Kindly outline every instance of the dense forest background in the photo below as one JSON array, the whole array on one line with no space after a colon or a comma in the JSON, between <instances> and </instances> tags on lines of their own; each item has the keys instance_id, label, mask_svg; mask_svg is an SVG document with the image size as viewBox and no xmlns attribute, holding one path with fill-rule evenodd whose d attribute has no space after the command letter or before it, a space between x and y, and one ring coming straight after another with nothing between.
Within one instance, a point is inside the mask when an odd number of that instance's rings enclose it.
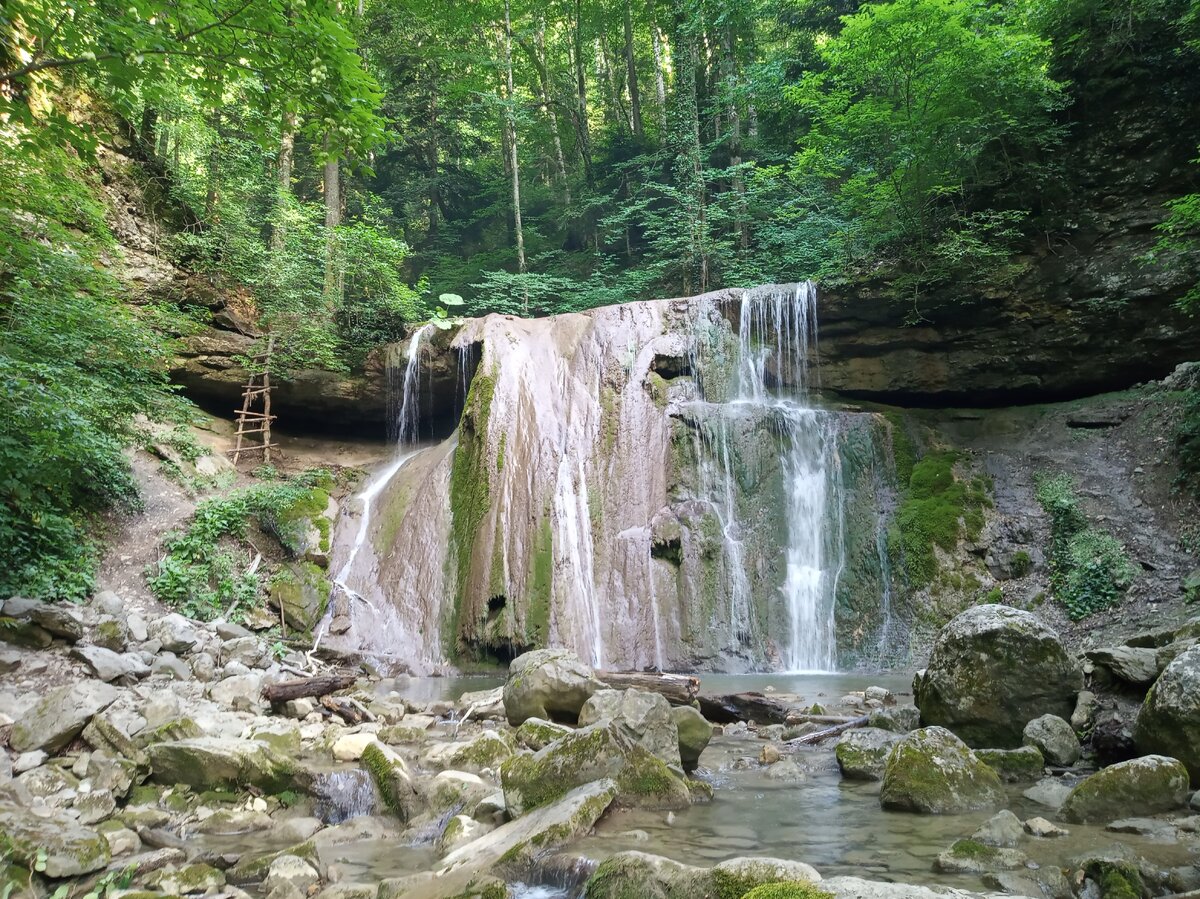
<instances>
[{"instance_id":1,"label":"dense forest background","mask_svg":"<svg viewBox=\"0 0 1200 899\"><path fill-rule=\"evenodd\" d=\"M727 286L815 277L830 285L876 278L917 321L946 286L965 292L1017 278L1030 241L1049 241L1072 213L1075 179L1062 151L1079 123L1119 93L1157 109L1195 110L1200 52L1200 3L1195 0L748 0L739 4L699 0L358 0L357 5L326 0L9 0L0 13L0 386L0 538L13 561L0 575L0 591L75 596L86 590L94 551L84 535L89 514L138 500L121 448L138 439L139 420L185 416L163 375L170 344L204 310L127 304L106 260L114 251L98 189L104 148L119 147L149 170L172 226L161 254L223 289L242 292L251 315L278 335L284 360L341 371L361 363L366 351L464 298L454 312L543 314ZM1190 246L1200 231L1200 195L1193 180L1163 214L1161 258Z\"/></svg>"}]
</instances>

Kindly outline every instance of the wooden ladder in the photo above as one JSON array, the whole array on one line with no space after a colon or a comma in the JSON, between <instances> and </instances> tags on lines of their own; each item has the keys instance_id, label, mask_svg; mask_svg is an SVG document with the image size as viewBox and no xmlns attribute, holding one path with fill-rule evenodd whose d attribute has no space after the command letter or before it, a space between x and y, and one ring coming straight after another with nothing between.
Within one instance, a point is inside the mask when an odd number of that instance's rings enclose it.
<instances>
[{"instance_id":1,"label":"wooden ladder","mask_svg":"<svg viewBox=\"0 0 1200 899\"><path fill-rule=\"evenodd\" d=\"M263 464L269 464L271 446L271 423L276 416L271 414L270 364L275 340L273 333L269 337L266 350L254 356L248 382L245 386L243 404L237 412L237 426L235 447L231 450L233 465L237 465L242 454L256 453L261 451ZM256 434L261 435L260 442L246 442L245 437ZM258 411L254 408L261 397L262 409Z\"/></svg>"}]
</instances>

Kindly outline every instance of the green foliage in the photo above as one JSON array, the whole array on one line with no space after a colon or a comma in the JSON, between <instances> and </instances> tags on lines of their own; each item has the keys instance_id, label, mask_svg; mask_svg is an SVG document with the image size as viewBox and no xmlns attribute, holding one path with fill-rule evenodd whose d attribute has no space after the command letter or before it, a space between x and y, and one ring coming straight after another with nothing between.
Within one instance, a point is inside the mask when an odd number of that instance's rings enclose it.
<instances>
[{"instance_id":1,"label":"green foliage","mask_svg":"<svg viewBox=\"0 0 1200 899\"><path fill-rule=\"evenodd\" d=\"M983 525L983 510L991 505L988 483L980 477L964 483L955 476L954 467L960 456L952 451L932 451L913 464L908 484L903 491L896 515L895 532L891 538L894 548L900 555L910 583L918 588L931 584L938 572L938 566L935 547L951 552L964 534L973 539L977 537Z\"/></svg>"},{"instance_id":2,"label":"green foliage","mask_svg":"<svg viewBox=\"0 0 1200 899\"><path fill-rule=\"evenodd\" d=\"M327 472L315 470L288 482L256 485L199 503L186 529L169 534L165 542L163 559L148 573L148 586L161 601L180 609L190 617L206 620L222 615L232 620L240 620L263 596L265 579L262 570L252 565L248 539L251 522L273 537L292 559L303 553L306 533L311 521L321 528L324 547L328 547L328 523L324 516L331 480Z\"/></svg>"},{"instance_id":3,"label":"green foliage","mask_svg":"<svg viewBox=\"0 0 1200 899\"><path fill-rule=\"evenodd\" d=\"M1119 541L1110 534L1089 526L1086 516L1079 504L1073 481L1066 475L1047 476L1043 474L1036 477L1036 497L1051 520L1051 584L1054 595L1063 604L1071 618L1077 620L1119 603L1136 575L1136 570Z\"/></svg>"},{"instance_id":4,"label":"green foliage","mask_svg":"<svg viewBox=\"0 0 1200 899\"><path fill-rule=\"evenodd\" d=\"M99 263L111 243L91 176L66 152L47 148L38 159L0 149L0 425L0 541L5 547L6 564L0 567L0 597L16 593L54 599L81 599L91 591L95 557L90 524L99 512L138 509L140 500L123 448L137 440L136 416L169 417L176 412L167 395L164 374L165 346L123 302L119 287Z\"/></svg>"}]
</instances>

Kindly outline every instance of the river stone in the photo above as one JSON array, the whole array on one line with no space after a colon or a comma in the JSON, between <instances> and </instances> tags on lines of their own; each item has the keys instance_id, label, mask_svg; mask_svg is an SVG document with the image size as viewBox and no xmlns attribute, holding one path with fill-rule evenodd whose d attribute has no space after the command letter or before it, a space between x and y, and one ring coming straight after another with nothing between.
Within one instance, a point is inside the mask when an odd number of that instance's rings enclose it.
<instances>
[{"instance_id":1,"label":"river stone","mask_svg":"<svg viewBox=\"0 0 1200 899\"><path fill-rule=\"evenodd\" d=\"M561 649L542 649L523 654L511 663L503 694L505 710L509 722L514 728L532 716L569 724L576 724L580 710L592 694L604 687L593 675L592 669L585 665L571 652Z\"/></svg>"},{"instance_id":2,"label":"river stone","mask_svg":"<svg viewBox=\"0 0 1200 899\"><path fill-rule=\"evenodd\" d=\"M1137 687L1144 687L1154 682L1159 674L1157 659L1157 650L1150 648L1141 648L1125 646L1093 650L1086 653L1085 657L1099 667L1110 673L1116 679Z\"/></svg>"},{"instance_id":3,"label":"river stone","mask_svg":"<svg viewBox=\"0 0 1200 899\"><path fill-rule=\"evenodd\" d=\"M913 706L898 706L876 709L871 712L868 721L868 726L902 734L908 733L920 726L920 711Z\"/></svg>"},{"instance_id":4,"label":"river stone","mask_svg":"<svg viewBox=\"0 0 1200 899\"><path fill-rule=\"evenodd\" d=\"M255 787L270 794L305 786L307 778L291 760L282 756L262 742L220 737L199 737L151 744L146 750L154 781L164 785L184 784L198 791Z\"/></svg>"},{"instance_id":5,"label":"river stone","mask_svg":"<svg viewBox=\"0 0 1200 899\"><path fill-rule=\"evenodd\" d=\"M992 749L978 749L974 750L977 757L994 770L1006 782L1032 781L1042 778L1045 762L1039 748L1028 745L1015 749L1008 750Z\"/></svg>"},{"instance_id":6,"label":"river stone","mask_svg":"<svg viewBox=\"0 0 1200 899\"><path fill-rule=\"evenodd\" d=\"M214 701L241 711L253 709L260 705L260 697L263 681L262 675L258 673L246 673L227 677L210 685L208 691L210 698Z\"/></svg>"},{"instance_id":7,"label":"river stone","mask_svg":"<svg viewBox=\"0 0 1200 899\"><path fill-rule=\"evenodd\" d=\"M598 690L582 705L578 719L579 726L584 727L608 718L649 752L670 766L681 767L679 734L666 699L660 694L632 689L622 690Z\"/></svg>"},{"instance_id":8,"label":"river stone","mask_svg":"<svg viewBox=\"0 0 1200 899\"><path fill-rule=\"evenodd\" d=\"M149 623L147 630L150 639L158 641L162 651L177 654L189 652L200 642L201 636L199 631L188 619L177 613L170 613Z\"/></svg>"},{"instance_id":9,"label":"river stone","mask_svg":"<svg viewBox=\"0 0 1200 899\"><path fill-rule=\"evenodd\" d=\"M1069 766L1077 762L1081 754L1080 743L1071 725L1063 719L1053 715L1043 715L1027 723L1023 733L1023 740L1027 746L1032 746L1038 749L1048 764L1059 766Z\"/></svg>"},{"instance_id":10,"label":"river stone","mask_svg":"<svg viewBox=\"0 0 1200 899\"><path fill-rule=\"evenodd\" d=\"M93 716L113 703L120 694L118 690L110 685L90 680L56 688L48 693L13 725L9 741L12 748L19 753L41 748L52 754L59 752L80 734Z\"/></svg>"},{"instance_id":11,"label":"river stone","mask_svg":"<svg viewBox=\"0 0 1200 899\"><path fill-rule=\"evenodd\" d=\"M40 851L45 853L44 875L51 878L75 877L104 868L109 863L111 854L107 840L93 829L83 827L64 812L44 807L36 816L26 807L5 798L0 800L0 844L21 864L32 870Z\"/></svg>"},{"instance_id":12,"label":"river stone","mask_svg":"<svg viewBox=\"0 0 1200 899\"><path fill-rule=\"evenodd\" d=\"M988 846L1003 848L1012 848L1018 845L1024 833L1022 822L1014 813L1006 809L1001 811L983 823L972 835L970 839Z\"/></svg>"},{"instance_id":13,"label":"river stone","mask_svg":"<svg viewBox=\"0 0 1200 899\"><path fill-rule=\"evenodd\" d=\"M319 882L319 876L316 870L304 859L294 855L285 854L277 857L271 862L262 886L265 893L269 895L282 888L294 888L303 896L307 895L310 888Z\"/></svg>"},{"instance_id":14,"label":"river stone","mask_svg":"<svg viewBox=\"0 0 1200 899\"><path fill-rule=\"evenodd\" d=\"M522 746L536 752L564 736L572 732L571 728L535 717L527 719L516 729L516 740Z\"/></svg>"},{"instance_id":15,"label":"river stone","mask_svg":"<svg viewBox=\"0 0 1200 899\"><path fill-rule=\"evenodd\" d=\"M947 729L939 727L928 727L912 732L895 744L886 762L880 796L883 808L933 814L957 813L997 806L1003 801L1003 791L998 775L976 757L967 745Z\"/></svg>"},{"instance_id":16,"label":"river stone","mask_svg":"<svg viewBox=\"0 0 1200 899\"><path fill-rule=\"evenodd\" d=\"M1047 713L1069 718L1081 685L1081 672L1054 630L1026 611L988 603L965 610L945 626L937 635L927 669L914 680L915 699L923 723L948 728L973 747L1014 748L1021 745L1023 728L1028 721Z\"/></svg>"},{"instance_id":17,"label":"river stone","mask_svg":"<svg viewBox=\"0 0 1200 899\"><path fill-rule=\"evenodd\" d=\"M1073 787L1065 782L1061 778L1051 777L1044 777L1030 787L1023 791L1022 795L1030 800L1039 804L1056 810L1060 808L1070 794Z\"/></svg>"},{"instance_id":18,"label":"river stone","mask_svg":"<svg viewBox=\"0 0 1200 899\"><path fill-rule=\"evenodd\" d=\"M1082 690L1077 696L1076 705L1069 722L1073 730L1078 734L1088 731L1097 712L1099 703L1096 694L1088 690Z\"/></svg>"},{"instance_id":19,"label":"river stone","mask_svg":"<svg viewBox=\"0 0 1200 899\"><path fill-rule=\"evenodd\" d=\"M501 781L509 812L515 817L556 801L579 785L603 779L612 779L617 785L616 801L619 805L666 809L687 807L691 796L685 781L612 722L603 721L580 729L533 754L521 753L508 759L501 767Z\"/></svg>"},{"instance_id":20,"label":"river stone","mask_svg":"<svg viewBox=\"0 0 1200 899\"><path fill-rule=\"evenodd\" d=\"M847 731L839 740L835 747L835 755L843 777L848 779L873 781L882 780L886 762L892 748L902 737L891 731L869 727Z\"/></svg>"},{"instance_id":21,"label":"river stone","mask_svg":"<svg viewBox=\"0 0 1200 899\"><path fill-rule=\"evenodd\" d=\"M689 706L673 706L671 710L671 716L676 726L679 736L679 752L683 770L690 772L698 767L701 754L710 742L713 732L713 727L696 708Z\"/></svg>"},{"instance_id":22,"label":"river stone","mask_svg":"<svg viewBox=\"0 0 1200 899\"><path fill-rule=\"evenodd\" d=\"M14 619L31 622L53 636L75 644L83 635L82 617L77 609L62 603L49 603L17 597L13 597L4 602L3 615Z\"/></svg>"},{"instance_id":23,"label":"river stone","mask_svg":"<svg viewBox=\"0 0 1200 899\"><path fill-rule=\"evenodd\" d=\"M1200 645L1186 651L1169 664L1147 694L1135 725L1134 738L1139 750L1178 758L1186 766L1193 785L1200 786Z\"/></svg>"},{"instance_id":24,"label":"river stone","mask_svg":"<svg viewBox=\"0 0 1200 899\"><path fill-rule=\"evenodd\" d=\"M355 733L340 735L332 745L331 751L334 759L341 762L356 761L361 758L366 747L370 744L378 741L378 736L373 733Z\"/></svg>"},{"instance_id":25,"label":"river stone","mask_svg":"<svg viewBox=\"0 0 1200 899\"><path fill-rule=\"evenodd\" d=\"M428 750L422 759L422 765L434 768L456 768L472 770L481 770L485 768L495 768L516 751L516 742L509 732L485 731L471 740L439 744Z\"/></svg>"},{"instance_id":26,"label":"river stone","mask_svg":"<svg viewBox=\"0 0 1200 899\"><path fill-rule=\"evenodd\" d=\"M1101 770L1082 781L1070 792L1060 811L1063 820L1075 823L1102 823L1124 817L1152 815L1183 807L1188 794L1188 773L1182 763L1175 759L1157 755L1151 755L1115 764Z\"/></svg>"},{"instance_id":27,"label":"river stone","mask_svg":"<svg viewBox=\"0 0 1200 899\"><path fill-rule=\"evenodd\" d=\"M495 787L480 777L469 772L449 770L441 772L432 779L427 788L427 795L431 808L439 813L458 806L468 813L472 812L477 804L494 793Z\"/></svg>"}]
</instances>

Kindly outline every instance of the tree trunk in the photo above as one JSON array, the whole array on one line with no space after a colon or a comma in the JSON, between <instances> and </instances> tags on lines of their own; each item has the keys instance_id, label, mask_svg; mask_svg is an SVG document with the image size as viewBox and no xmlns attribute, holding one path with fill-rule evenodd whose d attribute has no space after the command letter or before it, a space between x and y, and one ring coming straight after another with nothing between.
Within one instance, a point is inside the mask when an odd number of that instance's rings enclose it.
<instances>
[{"instance_id":1,"label":"tree trunk","mask_svg":"<svg viewBox=\"0 0 1200 899\"><path fill-rule=\"evenodd\" d=\"M556 168L558 178L563 184L565 203L570 206L571 197L566 164L560 136L558 118L552 95L545 50L545 19L540 17L534 37L534 52L531 54L538 77L542 107L549 120L552 134Z\"/></svg>"},{"instance_id":2,"label":"tree trunk","mask_svg":"<svg viewBox=\"0 0 1200 899\"><path fill-rule=\"evenodd\" d=\"M216 211L219 194L218 173L220 157L222 112L219 104L210 113L210 127L213 133L209 151L206 176L207 182L204 212L205 221L211 223Z\"/></svg>"},{"instance_id":3,"label":"tree trunk","mask_svg":"<svg viewBox=\"0 0 1200 899\"><path fill-rule=\"evenodd\" d=\"M169 149L170 130L167 126L170 121L170 114L164 113L157 122L156 131L156 156L163 160L167 156Z\"/></svg>"},{"instance_id":4,"label":"tree trunk","mask_svg":"<svg viewBox=\"0 0 1200 899\"><path fill-rule=\"evenodd\" d=\"M608 688L621 690L632 689L660 693L673 705L689 705L697 699L699 690L699 679L693 676L648 672L619 672L596 670L595 677Z\"/></svg>"},{"instance_id":5,"label":"tree trunk","mask_svg":"<svg viewBox=\"0 0 1200 899\"><path fill-rule=\"evenodd\" d=\"M324 144L326 155L323 168L323 184L325 211L326 246L324 294L328 305L332 308L336 306L341 297L341 288L342 278L337 249L336 229L341 223L340 167L338 157L330 155L331 141L327 135Z\"/></svg>"},{"instance_id":6,"label":"tree trunk","mask_svg":"<svg viewBox=\"0 0 1200 899\"><path fill-rule=\"evenodd\" d=\"M290 104L285 109L282 116L280 144L277 165L277 215L271 233L271 249L278 251L283 249L286 239L286 226L283 220L284 199L290 195L294 163L294 150L296 123L296 115Z\"/></svg>"},{"instance_id":7,"label":"tree trunk","mask_svg":"<svg viewBox=\"0 0 1200 899\"><path fill-rule=\"evenodd\" d=\"M280 682L263 687L262 695L269 703L276 704L299 698L318 697L353 686L357 678L355 674L347 675L325 675Z\"/></svg>"},{"instance_id":8,"label":"tree trunk","mask_svg":"<svg viewBox=\"0 0 1200 899\"><path fill-rule=\"evenodd\" d=\"M744 252L749 249L749 227L747 219L747 207L744 177L740 169L742 163L741 122L737 99L738 78L736 72L736 59L734 53L734 40L731 27L727 25L722 31L722 66L724 71L730 134L729 141L730 165L733 170L732 185L735 196L735 219L739 248Z\"/></svg>"},{"instance_id":9,"label":"tree trunk","mask_svg":"<svg viewBox=\"0 0 1200 899\"><path fill-rule=\"evenodd\" d=\"M760 724L782 724L786 722L789 710L785 705L758 692L746 692L719 696L698 696L701 714L712 723L732 723L744 721Z\"/></svg>"},{"instance_id":10,"label":"tree trunk","mask_svg":"<svg viewBox=\"0 0 1200 899\"><path fill-rule=\"evenodd\" d=\"M683 210L689 237L688 257L683 260L683 295L703 292L707 289L709 270L707 241L706 200L701 151L697 78L699 71L698 23L693 20L688 5L680 0L675 1L676 34L672 46L675 76L674 129L671 138L676 150L675 172L677 185L690 200L690 207Z\"/></svg>"},{"instance_id":11,"label":"tree trunk","mask_svg":"<svg viewBox=\"0 0 1200 899\"><path fill-rule=\"evenodd\" d=\"M633 132L636 137L641 138L644 134L637 74L632 19L631 0L624 0L624 21L625 59Z\"/></svg>"},{"instance_id":12,"label":"tree trunk","mask_svg":"<svg viewBox=\"0 0 1200 899\"><path fill-rule=\"evenodd\" d=\"M660 141L666 141L668 132L666 89L662 55L663 49L659 30L656 22L651 22L652 51L654 67L656 94L660 133Z\"/></svg>"},{"instance_id":13,"label":"tree trunk","mask_svg":"<svg viewBox=\"0 0 1200 899\"><path fill-rule=\"evenodd\" d=\"M616 65L607 38L603 33L596 43L596 58L608 93L608 106L612 120L618 122L622 131L632 132L632 122L623 100L624 82L615 75Z\"/></svg>"},{"instance_id":14,"label":"tree trunk","mask_svg":"<svg viewBox=\"0 0 1200 899\"><path fill-rule=\"evenodd\" d=\"M439 224L438 214L441 201L439 179L439 148L437 126L439 108L436 81L431 75L429 81L430 110L429 121L429 139L427 143L427 158L429 170L429 193L428 236L432 239L437 235Z\"/></svg>"},{"instance_id":15,"label":"tree trunk","mask_svg":"<svg viewBox=\"0 0 1200 899\"><path fill-rule=\"evenodd\" d=\"M583 161L587 183L591 185L594 181L594 174L592 166L588 111L586 77L583 60L582 15L582 0L575 0L575 12L572 44L577 96L576 113L576 122L581 156Z\"/></svg>"},{"instance_id":16,"label":"tree trunk","mask_svg":"<svg viewBox=\"0 0 1200 899\"><path fill-rule=\"evenodd\" d=\"M512 59L512 33L510 11L510 0L505 0L505 29L504 46L507 101L505 111L508 140L511 156L510 166L514 223L518 268L518 272L522 274L526 273L526 263L521 210L521 200L518 144L515 119L515 94ZM524 299L524 312L528 315L528 292Z\"/></svg>"}]
</instances>

